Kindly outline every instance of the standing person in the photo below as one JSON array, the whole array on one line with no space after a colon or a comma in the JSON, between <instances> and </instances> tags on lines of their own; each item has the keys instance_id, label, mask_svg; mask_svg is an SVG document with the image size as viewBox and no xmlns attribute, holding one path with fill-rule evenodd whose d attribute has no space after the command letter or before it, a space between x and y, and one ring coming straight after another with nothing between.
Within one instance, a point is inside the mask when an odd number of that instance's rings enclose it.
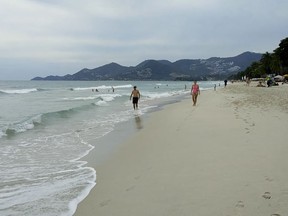
<instances>
[{"instance_id":1,"label":"standing person","mask_svg":"<svg viewBox=\"0 0 288 216\"><path fill-rule=\"evenodd\" d=\"M136 86L134 86L134 90L133 88L132 92L130 96L130 101L133 96L133 100L132 101L134 110L137 109L138 109L138 101L140 98L140 93Z\"/></svg>"},{"instance_id":2,"label":"standing person","mask_svg":"<svg viewBox=\"0 0 288 216\"><path fill-rule=\"evenodd\" d=\"M200 96L200 89L198 83L197 85L197 81L194 81L194 84L192 85L191 92L193 104L194 107L196 105L197 101L198 93Z\"/></svg>"},{"instance_id":3,"label":"standing person","mask_svg":"<svg viewBox=\"0 0 288 216\"><path fill-rule=\"evenodd\" d=\"M224 85L226 88L227 84L227 80L224 80Z\"/></svg>"}]
</instances>

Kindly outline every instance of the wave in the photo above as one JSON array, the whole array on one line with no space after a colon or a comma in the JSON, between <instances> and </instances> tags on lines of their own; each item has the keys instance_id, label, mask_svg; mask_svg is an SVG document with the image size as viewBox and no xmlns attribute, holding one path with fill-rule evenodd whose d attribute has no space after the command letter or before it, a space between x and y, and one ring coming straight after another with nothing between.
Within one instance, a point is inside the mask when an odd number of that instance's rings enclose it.
<instances>
[{"instance_id":1,"label":"wave","mask_svg":"<svg viewBox=\"0 0 288 216\"><path fill-rule=\"evenodd\" d=\"M83 101L90 100L94 100L100 97L98 96L91 96L87 97L82 97L68 98L63 98L63 100L70 101Z\"/></svg>"},{"instance_id":2,"label":"wave","mask_svg":"<svg viewBox=\"0 0 288 216\"><path fill-rule=\"evenodd\" d=\"M0 138L1 138L7 135L7 134L2 131L1 129L0 132Z\"/></svg>"},{"instance_id":3,"label":"wave","mask_svg":"<svg viewBox=\"0 0 288 216\"><path fill-rule=\"evenodd\" d=\"M0 89L0 93L11 94L25 94L33 92L42 91L45 89L30 88L32 89Z\"/></svg>"},{"instance_id":4,"label":"wave","mask_svg":"<svg viewBox=\"0 0 288 216\"><path fill-rule=\"evenodd\" d=\"M104 95L100 95L100 99L104 101L109 102L115 100L115 98L123 96L119 94L102 94Z\"/></svg>"},{"instance_id":5,"label":"wave","mask_svg":"<svg viewBox=\"0 0 288 216\"><path fill-rule=\"evenodd\" d=\"M104 101L109 102L114 100L115 98L123 96L124 95L116 94L99 94L95 96L80 97L68 98L63 98L64 101L84 101L100 99L102 101Z\"/></svg>"},{"instance_id":6,"label":"wave","mask_svg":"<svg viewBox=\"0 0 288 216\"><path fill-rule=\"evenodd\" d=\"M72 101L80 100L85 101L93 100L96 102L93 102L75 107L63 110L61 110L53 112L49 112L36 115L28 118L20 122L13 123L9 125L1 126L0 127L0 138L6 136L10 137L11 136L30 130L34 129L35 127L40 125L44 125L52 121L53 123L57 119L65 119L69 118L75 114L87 110L91 109L96 106L101 106L99 107L108 106L110 102L114 101L116 97L122 97L122 95L118 94L100 94L96 96L85 97L65 98L63 98L63 100Z\"/></svg>"},{"instance_id":7,"label":"wave","mask_svg":"<svg viewBox=\"0 0 288 216\"><path fill-rule=\"evenodd\" d=\"M31 130L38 126L43 125L49 124L51 122L55 122L55 120L64 119L70 118L70 117L79 112L93 108L96 105L93 103L89 104L77 107L68 109L66 110L62 110L40 114L33 116L22 121L7 125L0 128L0 138L7 136L10 137L16 135L16 134L25 132L29 130Z\"/></svg>"},{"instance_id":8,"label":"wave","mask_svg":"<svg viewBox=\"0 0 288 216\"><path fill-rule=\"evenodd\" d=\"M15 123L5 127L0 130L0 138L4 136L12 136L18 133L21 133L32 129L36 126L41 124L42 119L41 115L37 115L21 122Z\"/></svg>"},{"instance_id":9,"label":"wave","mask_svg":"<svg viewBox=\"0 0 288 216\"><path fill-rule=\"evenodd\" d=\"M85 87L71 88L70 90L75 91L79 91L90 90L95 89L102 90L100 89L104 90L109 89L115 88L114 89L126 88L130 88L134 87L130 84L126 85L119 85L113 86L109 85L111 86L104 85L92 87Z\"/></svg>"},{"instance_id":10,"label":"wave","mask_svg":"<svg viewBox=\"0 0 288 216\"><path fill-rule=\"evenodd\" d=\"M105 101L101 100L100 101L93 103L97 106L108 106L108 103Z\"/></svg>"},{"instance_id":11,"label":"wave","mask_svg":"<svg viewBox=\"0 0 288 216\"><path fill-rule=\"evenodd\" d=\"M120 97L123 95L117 94L104 94L106 95L102 94L104 95L99 95L99 98L100 100L94 103L95 105L100 106L108 106L108 102L114 101L116 97Z\"/></svg>"},{"instance_id":12,"label":"wave","mask_svg":"<svg viewBox=\"0 0 288 216\"><path fill-rule=\"evenodd\" d=\"M156 92L143 92L143 94L142 95L147 98L152 99L164 98L172 96L186 94L187 92L188 91L181 90L180 91L164 92L160 93Z\"/></svg>"},{"instance_id":13,"label":"wave","mask_svg":"<svg viewBox=\"0 0 288 216\"><path fill-rule=\"evenodd\" d=\"M52 89L49 89L37 88L37 91L47 91Z\"/></svg>"},{"instance_id":14,"label":"wave","mask_svg":"<svg viewBox=\"0 0 288 216\"><path fill-rule=\"evenodd\" d=\"M130 84L128 85L122 85L114 86L112 87L116 89L119 88L130 88L134 87Z\"/></svg>"}]
</instances>

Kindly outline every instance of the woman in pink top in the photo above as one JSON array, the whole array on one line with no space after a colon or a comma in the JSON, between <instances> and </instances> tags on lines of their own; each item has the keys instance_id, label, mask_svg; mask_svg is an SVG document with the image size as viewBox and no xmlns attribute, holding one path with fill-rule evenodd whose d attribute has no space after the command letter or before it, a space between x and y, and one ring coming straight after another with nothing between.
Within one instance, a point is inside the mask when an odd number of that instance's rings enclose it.
<instances>
[{"instance_id":1,"label":"woman in pink top","mask_svg":"<svg viewBox=\"0 0 288 216\"><path fill-rule=\"evenodd\" d=\"M191 92L193 104L194 107L196 105L197 101L198 93L200 96L200 89L198 83L197 85L197 81L194 81L194 84L192 85Z\"/></svg>"}]
</instances>

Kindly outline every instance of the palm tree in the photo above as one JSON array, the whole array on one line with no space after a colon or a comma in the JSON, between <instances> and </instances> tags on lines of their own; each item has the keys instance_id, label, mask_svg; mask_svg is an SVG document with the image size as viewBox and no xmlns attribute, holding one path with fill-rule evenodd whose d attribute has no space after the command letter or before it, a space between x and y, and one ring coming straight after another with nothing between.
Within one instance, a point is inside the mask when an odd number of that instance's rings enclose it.
<instances>
[{"instance_id":1,"label":"palm tree","mask_svg":"<svg viewBox=\"0 0 288 216\"><path fill-rule=\"evenodd\" d=\"M267 52L264 54L263 54L261 59L260 62L262 65L264 69L266 74L271 74L272 70L271 71L272 59L272 54L271 54Z\"/></svg>"},{"instance_id":2,"label":"palm tree","mask_svg":"<svg viewBox=\"0 0 288 216\"><path fill-rule=\"evenodd\" d=\"M283 74L288 72L288 37L282 40L281 41L278 48L274 50L274 52L278 57L281 64L281 73Z\"/></svg>"},{"instance_id":3,"label":"palm tree","mask_svg":"<svg viewBox=\"0 0 288 216\"><path fill-rule=\"evenodd\" d=\"M270 65L272 72L277 74L281 74L281 65L279 57L275 54L272 54L272 57Z\"/></svg>"}]
</instances>

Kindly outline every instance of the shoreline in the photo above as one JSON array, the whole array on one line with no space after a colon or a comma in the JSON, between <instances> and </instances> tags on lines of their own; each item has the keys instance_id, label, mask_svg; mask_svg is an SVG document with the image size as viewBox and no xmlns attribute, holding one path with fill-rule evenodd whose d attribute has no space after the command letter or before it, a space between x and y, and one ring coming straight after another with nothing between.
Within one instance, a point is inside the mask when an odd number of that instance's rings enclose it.
<instances>
[{"instance_id":1,"label":"shoreline","mask_svg":"<svg viewBox=\"0 0 288 216\"><path fill-rule=\"evenodd\" d=\"M93 162L93 151L89 155L88 166L95 167L97 174L96 185L79 205L74 215L140 215L243 215L269 215L276 214L283 215L288 212L288 177L287 158L288 148L285 139L285 130L288 126L287 86L268 88L247 87L242 83L229 85L224 89L202 91L196 107L192 107L191 98L172 104L167 105L161 110L150 113L143 123L143 128L132 135L124 138L112 155L100 163ZM272 129L273 133L267 135Z\"/></svg>"},{"instance_id":2,"label":"shoreline","mask_svg":"<svg viewBox=\"0 0 288 216\"><path fill-rule=\"evenodd\" d=\"M145 123L149 118L152 113L162 111L167 106L175 104L187 99L188 93L186 95L174 96L173 95L174 99L168 98L161 98L160 101L156 105L155 100L147 103L154 108L149 109L144 115L138 115L131 108L131 115L135 115L127 121L121 122L117 124L115 130L111 131L108 136L103 136L100 138L93 139L88 142L94 147L90 152L80 159L80 161L85 161L87 162L86 166L90 166L90 164L94 167L103 163L111 157L112 157L113 153L117 151L118 147L122 145L126 141L131 138L134 134L139 132L147 124ZM141 104L139 109L141 112Z\"/></svg>"}]
</instances>

